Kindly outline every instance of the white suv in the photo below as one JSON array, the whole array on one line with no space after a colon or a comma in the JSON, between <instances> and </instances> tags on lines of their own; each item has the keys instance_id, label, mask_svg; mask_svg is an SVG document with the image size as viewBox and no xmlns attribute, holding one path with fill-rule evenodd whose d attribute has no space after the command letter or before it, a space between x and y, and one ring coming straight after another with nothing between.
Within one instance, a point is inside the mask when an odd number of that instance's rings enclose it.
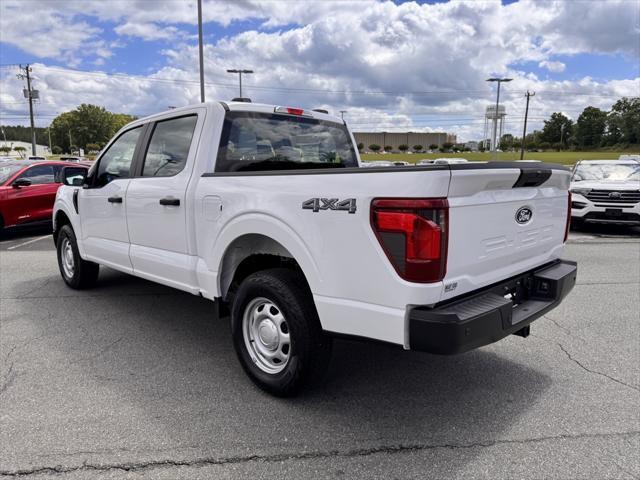
<instances>
[{"instance_id":1,"label":"white suv","mask_svg":"<svg viewBox=\"0 0 640 480\"><path fill-rule=\"evenodd\" d=\"M571 182L572 204L572 220L576 222L601 223L625 225L640 225L640 160L630 159L618 160L582 160L575 165Z\"/></svg>"}]
</instances>

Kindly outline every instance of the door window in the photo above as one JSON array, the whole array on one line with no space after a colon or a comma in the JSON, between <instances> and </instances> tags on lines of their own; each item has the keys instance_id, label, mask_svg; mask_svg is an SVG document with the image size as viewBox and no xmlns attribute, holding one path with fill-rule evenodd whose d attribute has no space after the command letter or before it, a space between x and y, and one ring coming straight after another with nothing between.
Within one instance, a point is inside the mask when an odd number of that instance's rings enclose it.
<instances>
[{"instance_id":1,"label":"door window","mask_svg":"<svg viewBox=\"0 0 640 480\"><path fill-rule=\"evenodd\" d=\"M19 178L24 178L30 180L32 185L49 184L55 183L54 169L53 165L37 165L30 168L21 174Z\"/></svg>"},{"instance_id":2,"label":"door window","mask_svg":"<svg viewBox=\"0 0 640 480\"><path fill-rule=\"evenodd\" d=\"M157 122L154 129L144 160L143 176L173 176L182 171L186 163L197 119L196 114Z\"/></svg>"},{"instance_id":3,"label":"door window","mask_svg":"<svg viewBox=\"0 0 640 480\"><path fill-rule=\"evenodd\" d=\"M128 178L130 175L131 166L139 136L143 127L137 127L122 134L109 148L101 157L98 164L97 173L94 186L101 187L118 178Z\"/></svg>"}]
</instances>

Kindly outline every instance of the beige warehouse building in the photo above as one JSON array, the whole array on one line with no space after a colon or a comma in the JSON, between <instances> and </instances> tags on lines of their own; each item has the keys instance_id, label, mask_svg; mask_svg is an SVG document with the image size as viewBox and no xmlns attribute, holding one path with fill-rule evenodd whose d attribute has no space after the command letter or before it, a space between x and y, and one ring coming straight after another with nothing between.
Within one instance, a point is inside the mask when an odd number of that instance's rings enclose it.
<instances>
[{"instance_id":1,"label":"beige warehouse building","mask_svg":"<svg viewBox=\"0 0 640 480\"><path fill-rule=\"evenodd\" d=\"M369 150L369 145L375 144L384 148L384 146L391 146L394 151L398 151L400 145L408 145L411 150L414 145L422 145L425 150L429 148L429 145L438 145L439 148L445 143L456 143L456 135L443 132L354 132L353 134L357 143L363 143L365 150Z\"/></svg>"}]
</instances>

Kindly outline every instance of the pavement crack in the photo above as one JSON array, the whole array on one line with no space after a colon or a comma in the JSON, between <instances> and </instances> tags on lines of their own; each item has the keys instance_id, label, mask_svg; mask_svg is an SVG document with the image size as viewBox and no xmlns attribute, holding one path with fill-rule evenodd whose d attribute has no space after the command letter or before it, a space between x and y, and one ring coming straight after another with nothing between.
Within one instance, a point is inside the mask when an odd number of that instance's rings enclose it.
<instances>
[{"instance_id":1,"label":"pavement crack","mask_svg":"<svg viewBox=\"0 0 640 480\"><path fill-rule=\"evenodd\" d=\"M52 278L48 278L42 283L22 294L17 296L16 299L32 298L27 296L34 292L43 288L50 283L51 279Z\"/></svg>"},{"instance_id":2,"label":"pavement crack","mask_svg":"<svg viewBox=\"0 0 640 480\"><path fill-rule=\"evenodd\" d=\"M621 385L625 386L634 390L640 392L640 388L622 381L605 373L595 370L589 368L579 361L580 360L575 359L563 345L557 342L557 344L560 348L570 360L584 370L592 374L602 376Z\"/></svg>"},{"instance_id":3,"label":"pavement crack","mask_svg":"<svg viewBox=\"0 0 640 480\"><path fill-rule=\"evenodd\" d=\"M17 375L17 373L13 371L14 363L15 362L12 362L9 367L8 371L7 372L4 376L2 385L0 385L0 396L12 385Z\"/></svg>"},{"instance_id":4,"label":"pavement crack","mask_svg":"<svg viewBox=\"0 0 640 480\"><path fill-rule=\"evenodd\" d=\"M103 355L116 345L122 341L125 337L121 337L116 340L108 344L92 355L82 358L76 360L69 363L71 365L86 361L97 358Z\"/></svg>"},{"instance_id":5,"label":"pavement crack","mask_svg":"<svg viewBox=\"0 0 640 480\"><path fill-rule=\"evenodd\" d=\"M198 467L247 463L257 461L273 463L278 462L295 461L321 459L333 457L358 457L379 454L391 454L442 449L462 449L485 448L502 445L523 444L535 443L558 440L571 440L587 438L600 438L625 437L639 435L640 431L626 431L628 432L568 434L521 439L508 439L462 444L402 444L345 450L321 450L305 452L296 452L265 455L254 455L223 457L205 457L188 460L178 460L166 459L137 462L110 464L91 463L87 460L77 465L65 466L61 465L36 467L28 469L8 470L0 471L0 476L15 478L43 474L61 474L79 471L123 471L127 472L161 468L190 467Z\"/></svg>"}]
</instances>

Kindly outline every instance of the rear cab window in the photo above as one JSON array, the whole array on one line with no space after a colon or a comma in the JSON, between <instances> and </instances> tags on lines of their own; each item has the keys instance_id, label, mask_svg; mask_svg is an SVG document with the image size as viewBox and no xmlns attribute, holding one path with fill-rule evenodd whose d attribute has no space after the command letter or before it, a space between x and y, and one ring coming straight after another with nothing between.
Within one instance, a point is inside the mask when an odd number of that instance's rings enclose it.
<instances>
[{"instance_id":1,"label":"rear cab window","mask_svg":"<svg viewBox=\"0 0 640 480\"><path fill-rule=\"evenodd\" d=\"M193 135L197 121L197 115L189 115L160 121L156 123L145 155L142 176L147 177L164 177L173 176L184 170L192 141Z\"/></svg>"},{"instance_id":2,"label":"rear cab window","mask_svg":"<svg viewBox=\"0 0 640 480\"><path fill-rule=\"evenodd\" d=\"M302 116L241 111L237 112L231 111L225 116L215 171L224 172L266 171L358 167L357 155L350 135L344 124Z\"/></svg>"}]
</instances>

